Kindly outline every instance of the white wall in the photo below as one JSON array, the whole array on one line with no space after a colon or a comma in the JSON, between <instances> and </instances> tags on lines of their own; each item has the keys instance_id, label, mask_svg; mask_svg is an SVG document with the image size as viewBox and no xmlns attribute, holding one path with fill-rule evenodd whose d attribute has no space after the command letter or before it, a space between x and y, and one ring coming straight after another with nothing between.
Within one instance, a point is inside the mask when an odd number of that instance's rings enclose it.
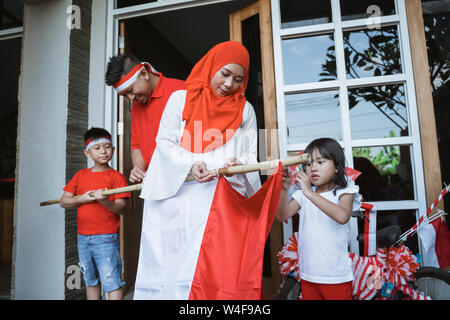
<instances>
[{"instance_id":1,"label":"white wall","mask_svg":"<svg viewBox=\"0 0 450 320\"><path fill-rule=\"evenodd\" d=\"M106 65L107 61L105 61L106 49L106 34L107 12L107 1L103 0L92 0L91 36L90 60L89 83L89 120L88 118L89 127L101 127L110 130L105 124L105 105L104 101L105 95L105 84L104 77L106 70ZM94 166L92 159L88 159L88 167Z\"/></svg>"},{"instance_id":2,"label":"white wall","mask_svg":"<svg viewBox=\"0 0 450 320\"><path fill-rule=\"evenodd\" d=\"M64 299L64 279L65 271L64 210L57 205L40 207L39 203L45 200L60 198L65 181L67 102L68 98L69 42L70 31L66 26L67 15L66 10L72 1L68 0L50 1L25 7L22 67L19 110L18 155L16 174L15 231L13 265L12 299Z\"/></svg>"},{"instance_id":3,"label":"white wall","mask_svg":"<svg viewBox=\"0 0 450 320\"><path fill-rule=\"evenodd\" d=\"M106 47L106 29L107 7L107 1L103 0L92 0L92 13L91 40L90 59L89 90L89 127L104 127L104 116L105 112L104 99L105 82L104 77L106 70L106 65L107 61L105 61Z\"/></svg>"}]
</instances>

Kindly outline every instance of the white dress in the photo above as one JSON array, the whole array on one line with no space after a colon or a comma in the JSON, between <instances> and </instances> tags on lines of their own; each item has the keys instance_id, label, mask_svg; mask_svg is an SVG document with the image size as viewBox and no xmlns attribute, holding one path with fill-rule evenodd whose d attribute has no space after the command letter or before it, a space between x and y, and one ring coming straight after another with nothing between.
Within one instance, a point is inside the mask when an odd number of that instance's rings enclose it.
<instances>
[{"instance_id":1,"label":"white dress","mask_svg":"<svg viewBox=\"0 0 450 320\"><path fill-rule=\"evenodd\" d=\"M195 160L206 162L208 170L222 168L227 159L234 157L245 164L257 162L257 132L256 119L253 108L248 101L244 106L242 124L231 139L224 145L212 151L202 154L191 153L180 147L179 144L185 124L182 119L186 90L181 90L173 93L168 101L161 119L159 130L156 140L157 145L143 183L141 198L145 199L138 267L135 288L134 299L188 299L200 248L211 204L217 184L217 179L206 183L184 182ZM248 197L254 194L261 186L258 172L226 177L235 190Z\"/></svg>"},{"instance_id":2,"label":"white dress","mask_svg":"<svg viewBox=\"0 0 450 320\"><path fill-rule=\"evenodd\" d=\"M301 208L299 214L298 249L300 278L314 283L335 284L347 282L353 280L353 275L351 262L349 255L348 247L350 230L349 229L349 221L345 224L339 224L327 215L316 206L299 190L293 194L293 198L297 201ZM338 189L335 196L332 190L319 195L338 205L340 196L344 194L350 194L354 195L352 211L360 210L361 202L361 196L359 193L359 187L351 179L347 179L348 184L346 188Z\"/></svg>"}]
</instances>

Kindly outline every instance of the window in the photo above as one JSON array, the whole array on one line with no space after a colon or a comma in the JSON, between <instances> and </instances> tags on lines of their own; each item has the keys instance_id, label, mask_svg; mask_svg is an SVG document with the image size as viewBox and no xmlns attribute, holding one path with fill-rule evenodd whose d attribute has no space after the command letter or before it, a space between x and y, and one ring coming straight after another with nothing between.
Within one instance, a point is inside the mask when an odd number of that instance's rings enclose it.
<instances>
[{"instance_id":1,"label":"window","mask_svg":"<svg viewBox=\"0 0 450 320\"><path fill-rule=\"evenodd\" d=\"M0 30L15 28L23 26L23 8L24 6L22 1L10 0L4 0L0 2Z\"/></svg>"},{"instance_id":2,"label":"window","mask_svg":"<svg viewBox=\"0 0 450 320\"><path fill-rule=\"evenodd\" d=\"M395 212L410 222L412 214L425 213L426 208L419 132L404 0L347 1L330 0L305 3L294 0L272 1L274 44L275 57L282 57L275 60L280 153L282 157L304 150L308 143L319 137L331 137L340 142L344 149L347 165L363 172L356 182L360 185L364 201L375 204L381 215L385 212ZM352 234L352 251L356 251L357 222L351 224ZM293 226L285 225L285 240L290 234Z\"/></svg>"}]
</instances>

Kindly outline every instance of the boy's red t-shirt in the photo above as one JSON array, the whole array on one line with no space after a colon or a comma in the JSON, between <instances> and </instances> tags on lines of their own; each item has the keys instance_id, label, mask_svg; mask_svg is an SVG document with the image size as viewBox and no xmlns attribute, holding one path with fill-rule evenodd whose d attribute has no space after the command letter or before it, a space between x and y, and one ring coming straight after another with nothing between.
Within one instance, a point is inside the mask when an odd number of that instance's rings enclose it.
<instances>
[{"instance_id":1,"label":"boy's red t-shirt","mask_svg":"<svg viewBox=\"0 0 450 320\"><path fill-rule=\"evenodd\" d=\"M77 223L78 227L78 234L85 235L117 233L120 226L120 216L110 211L100 203L96 202L80 205L78 209ZM69 192L75 195L81 195L88 191L96 190L105 188L110 189L114 189L127 186L127 182L124 176L120 173L112 168L105 171L93 171L91 168L87 169L80 169L62 190ZM109 196L107 200L114 201L121 198L131 198L131 193L129 192Z\"/></svg>"},{"instance_id":2,"label":"boy's red t-shirt","mask_svg":"<svg viewBox=\"0 0 450 320\"><path fill-rule=\"evenodd\" d=\"M156 139L159 128L160 121L167 102L171 94L175 91L185 89L184 81L176 79L164 77L160 72L159 75L160 78L152 94L149 98L147 104L143 105L137 101L135 101L131 110L131 145L132 149L140 149L143 157L148 166L156 146Z\"/></svg>"}]
</instances>

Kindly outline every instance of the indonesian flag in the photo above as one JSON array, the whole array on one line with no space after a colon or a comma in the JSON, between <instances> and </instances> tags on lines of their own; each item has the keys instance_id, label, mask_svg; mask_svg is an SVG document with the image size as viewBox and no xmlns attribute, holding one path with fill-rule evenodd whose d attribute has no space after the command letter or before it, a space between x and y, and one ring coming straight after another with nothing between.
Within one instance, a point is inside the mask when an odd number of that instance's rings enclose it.
<instances>
[{"instance_id":1,"label":"indonesian flag","mask_svg":"<svg viewBox=\"0 0 450 320\"><path fill-rule=\"evenodd\" d=\"M363 245L360 249L360 254L363 256L371 256L376 255L377 251L376 242L376 238L377 224L376 220L377 216L377 212L374 206L370 204L366 203L362 203L361 208L364 209L364 213L365 217L364 222L364 240Z\"/></svg>"},{"instance_id":2,"label":"indonesian flag","mask_svg":"<svg viewBox=\"0 0 450 320\"><path fill-rule=\"evenodd\" d=\"M270 231L280 196L282 177L282 166L280 162L278 171L268 179L255 195L247 199L233 189L224 177L220 178L215 192L202 241L196 268L190 292L189 299L240 299L249 299L253 300L261 298L262 273L264 249L265 243Z\"/></svg>"},{"instance_id":3,"label":"indonesian flag","mask_svg":"<svg viewBox=\"0 0 450 320\"><path fill-rule=\"evenodd\" d=\"M206 183L191 182L183 184L177 194L176 203L170 198L163 200L145 201L138 269L135 287L134 299L200 299L204 300L221 299L260 299L262 295L262 273L264 248L274 217L280 196L282 179L282 166L280 162L278 169L253 196L246 198L234 189L231 184L225 177ZM208 199L209 192L212 196Z\"/></svg>"},{"instance_id":4,"label":"indonesian flag","mask_svg":"<svg viewBox=\"0 0 450 320\"><path fill-rule=\"evenodd\" d=\"M426 216L422 226L418 232L419 240L421 241L422 245L423 262L424 266L430 266L440 268L444 268L450 266L450 233L446 224L446 223L442 217L435 220L428 224L428 219Z\"/></svg>"}]
</instances>

